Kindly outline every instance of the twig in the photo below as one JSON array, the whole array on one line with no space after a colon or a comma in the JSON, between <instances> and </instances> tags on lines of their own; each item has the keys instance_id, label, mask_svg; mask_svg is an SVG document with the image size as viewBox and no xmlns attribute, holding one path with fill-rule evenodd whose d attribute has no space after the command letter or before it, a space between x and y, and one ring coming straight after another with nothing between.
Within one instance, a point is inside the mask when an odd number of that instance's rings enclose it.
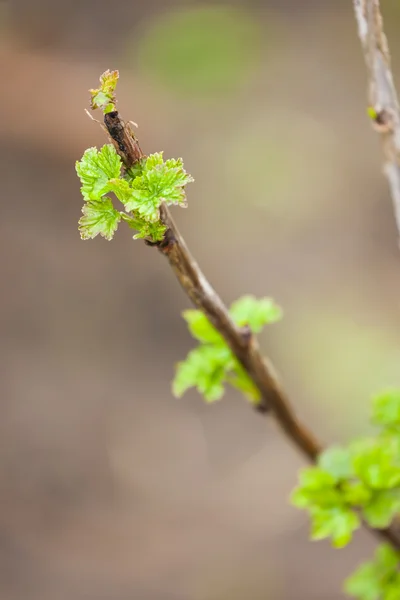
<instances>
[{"instance_id":1,"label":"twig","mask_svg":"<svg viewBox=\"0 0 400 600\"><path fill-rule=\"evenodd\" d=\"M204 313L224 339L260 392L262 401L255 408L261 413L271 412L291 443L295 445L311 462L315 462L323 447L311 431L301 424L292 408L271 362L262 355L256 338L248 328L240 328L233 322L225 305L208 281L189 251L185 242L172 218L166 204L161 204L161 218L167 229L163 241L155 244L161 253L166 257L180 284L194 305ZM129 126L125 124L119 116L118 112L114 111L111 116L113 124L110 128L110 117L106 115L104 121L108 133L127 168L131 167L143 155L135 137L133 144L125 143L127 137L132 135ZM379 530L371 528L365 524L366 528L376 535L400 549L400 538L394 529Z\"/></svg>"},{"instance_id":2,"label":"twig","mask_svg":"<svg viewBox=\"0 0 400 600\"><path fill-rule=\"evenodd\" d=\"M400 113L398 99L392 75L390 55L386 36L384 32L379 0L353 0L358 29L368 73L368 113L372 119L375 130L381 134L385 163L384 170L388 180L394 208L394 212L398 231L400 234Z\"/></svg>"}]
</instances>

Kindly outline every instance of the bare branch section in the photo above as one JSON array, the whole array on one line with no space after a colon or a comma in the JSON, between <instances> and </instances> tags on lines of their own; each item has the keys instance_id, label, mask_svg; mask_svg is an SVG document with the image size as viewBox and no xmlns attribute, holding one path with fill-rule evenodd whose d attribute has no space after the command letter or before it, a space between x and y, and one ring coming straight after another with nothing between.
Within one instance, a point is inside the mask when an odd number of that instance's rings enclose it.
<instances>
[{"instance_id":1,"label":"bare branch section","mask_svg":"<svg viewBox=\"0 0 400 600\"><path fill-rule=\"evenodd\" d=\"M372 118L375 130L381 134L385 163L384 169L388 180L392 197L397 228L400 234L400 115L398 99L392 75L390 55L386 36L384 32L379 0L353 0L359 35L361 41L368 73L368 114Z\"/></svg>"},{"instance_id":2,"label":"bare branch section","mask_svg":"<svg viewBox=\"0 0 400 600\"><path fill-rule=\"evenodd\" d=\"M232 320L226 306L205 277L189 250L166 205L161 204L161 218L167 229L162 242L153 243L167 259L181 286L194 305L204 313L224 339L260 392L262 401L255 408L261 413L271 412L291 443L305 455L310 461L315 462L323 447L311 431L301 424L292 408L271 362L262 355L256 338L248 328L239 328ZM105 127L126 168L130 167L144 156L130 126L122 121L117 110L104 116ZM393 529L379 530L365 527L379 538L389 542L400 550L400 533Z\"/></svg>"}]
</instances>

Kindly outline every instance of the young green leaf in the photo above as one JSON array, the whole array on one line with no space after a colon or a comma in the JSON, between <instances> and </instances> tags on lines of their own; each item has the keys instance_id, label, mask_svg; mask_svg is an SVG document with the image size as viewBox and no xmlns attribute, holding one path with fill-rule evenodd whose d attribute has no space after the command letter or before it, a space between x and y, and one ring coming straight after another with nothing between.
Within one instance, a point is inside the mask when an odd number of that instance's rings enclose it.
<instances>
[{"instance_id":1,"label":"young green leaf","mask_svg":"<svg viewBox=\"0 0 400 600\"><path fill-rule=\"evenodd\" d=\"M221 346L201 345L189 353L185 361L178 364L176 373L173 384L173 392L175 396L180 397L191 387L196 387L208 402L212 402L218 400L223 396L224 390L223 382L224 383L226 371L231 369L233 362L233 358L230 351L227 347Z\"/></svg>"},{"instance_id":2,"label":"young green leaf","mask_svg":"<svg viewBox=\"0 0 400 600\"><path fill-rule=\"evenodd\" d=\"M395 515L400 512L400 489L383 490L374 492L372 497L363 509L363 516L370 526L374 528L385 528L390 525Z\"/></svg>"},{"instance_id":3,"label":"young green leaf","mask_svg":"<svg viewBox=\"0 0 400 600\"><path fill-rule=\"evenodd\" d=\"M361 600L395 600L400 597L400 582L398 569L400 558L400 553L396 551L388 544L384 544L378 547L373 561L363 564L346 580L344 588L347 594Z\"/></svg>"},{"instance_id":4,"label":"young green leaf","mask_svg":"<svg viewBox=\"0 0 400 600\"><path fill-rule=\"evenodd\" d=\"M186 199L184 187L194 179L184 170L182 160L171 159L164 162L162 158L162 153L156 153L148 157L142 166L141 174L136 176L132 182L132 196L125 206L126 211L134 211L149 221L155 221L159 219L159 210L160 204L164 201L167 205L180 204L185 206Z\"/></svg>"},{"instance_id":5,"label":"young green leaf","mask_svg":"<svg viewBox=\"0 0 400 600\"><path fill-rule=\"evenodd\" d=\"M361 524L359 517L354 511L344 506L337 506L329 508L314 507L310 512L312 521L311 536L311 540L319 540L331 537L333 546L337 548L341 548L347 545L352 539L353 532L359 528Z\"/></svg>"},{"instance_id":6,"label":"young green leaf","mask_svg":"<svg viewBox=\"0 0 400 600\"><path fill-rule=\"evenodd\" d=\"M230 308L230 313L235 323L239 326L248 325L253 333L259 333L266 324L271 324L276 322L282 318L282 309L270 298L256 299L254 296L246 295L233 303Z\"/></svg>"},{"instance_id":7,"label":"young green leaf","mask_svg":"<svg viewBox=\"0 0 400 600\"><path fill-rule=\"evenodd\" d=\"M108 70L102 74L100 78L100 87L94 90L90 90L91 98L91 107L93 110L99 108L103 110L104 114L115 110L116 102L115 91L119 76L119 72L117 70L113 71Z\"/></svg>"},{"instance_id":8,"label":"young green leaf","mask_svg":"<svg viewBox=\"0 0 400 600\"><path fill-rule=\"evenodd\" d=\"M343 501L341 493L337 486L337 478L318 467L308 467L301 470L299 474L299 485L294 491L291 496L291 503L298 508L306 508L311 510L318 508L342 507Z\"/></svg>"},{"instance_id":9,"label":"young green leaf","mask_svg":"<svg viewBox=\"0 0 400 600\"><path fill-rule=\"evenodd\" d=\"M82 183L81 192L85 200L98 200L108 191L107 187L110 179L114 179L120 176L122 162L113 145L109 144L103 146L100 151L93 147L86 150L81 160L76 162L76 171Z\"/></svg>"},{"instance_id":10,"label":"young green leaf","mask_svg":"<svg viewBox=\"0 0 400 600\"><path fill-rule=\"evenodd\" d=\"M367 563L360 566L351 576L346 579L344 586L344 590L347 594L360 600L381 600L382 585L373 563Z\"/></svg>"},{"instance_id":11,"label":"young green leaf","mask_svg":"<svg viewBox=\"0 0 400 600\"><path fill-rule=\"evenodd\" d=\"M82 240L92 239L100 234L103 237L108 240L112 239L115 232L121 219L120 213L114 208L110 199L106 197L101 200L94 200L85 203L82 209L83 215L79 221L79 229Z\"/></svg>"},{"instance_id":12,"label":"young green leaf","mask_svg":"<svg viewBox=\"0 0 400 600\"><path fill-rule=\"evenodd\" d=\"M107 192L113 192L118 199L125 205L130 199L132 195L132 191L130 186L128 182L124 179L118 178L110 179L106 187Z\"/></svg>"},{"instance_id":13,"label":"young green leaf","mask_svg":"<svg viewBox=\"0 0 400 600\"><path fill-rule=\"evenodd\" d=\"M322 469L330 474L337 479L348 479L354 475L354 471L352 466L350 450L340 447L334 446L324 451L320 456L318 460L318 464Z\"/></svg>"},{"instance_id":14,"label":"young green leaf","mask_svg":"<svg viewBox=\"0 0 400 600\"><path fill-rule=\"evenodd\" d=\"M235 388L243 394L252 404L256 405L260 401L261 397L260 391L255 385L247 373L240 364L236 362L231 375L228 375L227 380L230 385Z\"/></svg>"},{"instance_id":15,"label":"young green leaf","mask_svg":"<svg viewBox=\"0 0 400 600\"><path fill-rule=\"evenodd\" d=\"M370 502L374 492L363 483L365 482L354 480L340 482L340 490L342 494L343 500L345 503L351 506L358 507L366 506Z\"/></svg>"},{"instance_id":16,"label":"young green leaf","mask_svg":"<svg viewBox=\"0 0 400 600\"><path fill-rule=\"evenodd\" d=\"M121 213L122 219L127 223L130 228L135 230L138 232L133 237L133 239L148 239L153 242L163 241L166 229L166 228L161 221L154 222L154 223L145 221L143 218L124 214L125 213Z\"/></svg>"},{"instance_id":17,"label":"young green leaf","mask_svg":"<svg viewBox=\"0 0 400 600\"><path fill-rule=\"evenodd\" d=\"M396 436L386 436L383 438L373 438L364 442L358 442L352 449L353 458L352 460L354 469L357 475L372 489L388 489L396 487L400 484L400 439Z\"/></svg>"},{"instance_id":18,"label":"young green leaf","mask_svg":"<svg viewBox=\"0 0 400 600\"><path fill-rule=\"evenodd\" d=\"M224 345L225 341L222 337L216 330L205 315L199 310L190 309L184 311L182 314L188 325L190 332L194 338L203 343L209 343L213 344Z\"/></svg>"},{"instance_id":19,"label":"young green leaf","mask_svg":"<svg viewBox=\"0 0 400 600\"><path fill-rule=\"evenodd\" d=\"M375 396L373 400L373 411L372 418L375 423L384 426L400 426L400 389L394 389L396 388L386 390Z\"/></svg>"}]
</instances>

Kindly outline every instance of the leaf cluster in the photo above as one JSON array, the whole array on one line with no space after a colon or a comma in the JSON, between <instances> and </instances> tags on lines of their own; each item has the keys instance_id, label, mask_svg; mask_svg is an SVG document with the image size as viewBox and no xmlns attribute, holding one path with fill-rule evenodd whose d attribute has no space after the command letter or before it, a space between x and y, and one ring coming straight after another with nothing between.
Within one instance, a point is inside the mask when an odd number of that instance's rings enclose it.
<instances>
[{"instance_id":1,"label":"leaf cluster","mask_svg":"<svg viewBox=\"0 0 400 600\"><path fill-rule=\"evenodd\" d=\"M145 238L155 242L162 240L165 232L165 227L161 221L159 209L162 201L169 205L176 204L186 206L185 186L194 179L185 170L181 159L169 159L164 161L162 152L144 158L127 172L123 172L122 162L113 145L107 144L100 149L90 148L86 150L81 160L76 163L76 170L81 182L81 192L85 202L82 211L83 215L79 222L79 229L82 239L94 238L99 234L108 240L112 239L121 219L137 232L133 239ZM108 194L112 194L123 204L123 210L117 210Z\"/></svg>"},{"instance_id":2,"label":"leaf cluster","mask_svg":"<svg viewBox=\"0 0 400 600\"><path fill-rule=\"evenodd\" d=\"M354 531L360 527L361 518L373 528L380 529L388 527L400 511L400 389L388 389L376 396L373 400L372 421L380 428L376 436L357 440L346 447L332 447L320 455L317 465L301 470L299 477L299 484L293 493L291 499L294 505L308 511L311 519L311 539L316 540L330 537L333 546L339 548L347 545L352 538ZM363 566L347 581L346 590L362 600L374 600L380 598L400 598L400 579L396 576L390 577L390 587L397 590L397 596L387 595L385 586L389 584L378 576L381 571L382 562L387 555L387 550L382 550L373 563ZM362 591L361 580L368 575L370 579L374 577L380 581L379 593ZM378 590L378 583L369 589ZM396 554L396 567L398 563L398 555Z\"/></svg>"},{"instance_id":3,"label":"leaf cluster","mask_svg":"<svg viewBox=\"0 0 400 600\"><path fill-rule=\"evenodd\" d=\"M190 352L184 361L178 363L173 384L173 393L180 398L188 389L195 387L208 403L218 400L223 396L226 383L242 392L249 401L256 403L260 400L260 393L241 365L237 360L223 338L200 310L188 310L182 313L192 335L200 344ZM258 300L252 296L247 295L233 303L230 308L230 314L235 324L240 327L248 326L252 333L259 333L265 325L278 321L281 317L281 310L269 297Z\"/></svg>"}]
</instances>

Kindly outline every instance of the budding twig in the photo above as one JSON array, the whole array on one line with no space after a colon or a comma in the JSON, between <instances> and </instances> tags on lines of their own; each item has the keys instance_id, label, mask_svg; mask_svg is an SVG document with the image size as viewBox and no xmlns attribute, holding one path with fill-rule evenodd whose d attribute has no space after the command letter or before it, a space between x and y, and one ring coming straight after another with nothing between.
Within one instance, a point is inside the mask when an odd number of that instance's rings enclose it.
<instances>
[{"instance_id":1,"label":"budding twig","mask_svg":"<svg viewBox=\"0 0 400 600\"><path fill-rule=\"evenodd\" d=\"M381 134L385 164L384 168L389 184L398 232L400 233L400 113L398 99L392 75L390 55L386 36L384 32L379 0L353 0L359 36L361 42L368 73L368 113L372 120L375 130Z\"/></svg>"},{"instance_id":2,"label":"budding twig","mask_svg":"<svg viewBox=\"0 0 400 600\"><path fill-rule=\"evenodd\" d=\"M291 443L301 451L313 463L324 448L311 431L306 428L298 419L281 384L272 363L262 355L256 338L248 328L239 328L232 320L226 306L205 277L192 255L172 218L167 206L163 203L160 208L161 220L167 228L162 242L152 243L167 259L181 286L194 305L203 312L223 338L237 359L260 392L261 399L256 408L260 413L271 412ZM118 111L113 111L111 125L109 115L105 115L105 123L108 133L123 161L126 168L133 166L143 155L135 137L132 142L127 139L133 134L119 116ZM374 534L392 543L395 547L400 549L400 539L393 530L377 530L364 525Z\"/></svg>"}]
</instances>

